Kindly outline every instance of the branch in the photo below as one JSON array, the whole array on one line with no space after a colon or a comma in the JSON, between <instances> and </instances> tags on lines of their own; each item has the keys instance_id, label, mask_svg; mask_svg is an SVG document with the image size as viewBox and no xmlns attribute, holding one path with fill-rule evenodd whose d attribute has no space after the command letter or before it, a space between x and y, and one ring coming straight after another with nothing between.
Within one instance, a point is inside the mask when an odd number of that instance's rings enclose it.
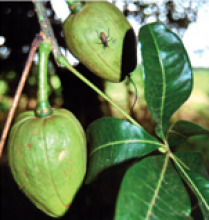
<instances>
[{"instance_id":1,"label":"branch","mask_svg":"<svg viewBox=\"0 0 209 220\"><path fill-rule=\"evenodd\" d=\"M56 39L52 28L48 18L47 15L45 7L43 2L39 1L33 1L34 4L36 9L35 10L37 14L39 23L41 27L41 31L43 32L44 37L46 37L46 39L51 41L52 45L52 51L55 59L57 60L58 57L62 55ZM57 63L58 65L58 62Z\"/></svg>"},{"instance_id":2,"label":"branch","mask_svg":"<svg viewBox=\"0 0 209 220\"><path fill-rule=\"evenodd\" d=\"M0 159L2 154L4 145L8 134L9 128L10 130L11 123L13 119L15 111L17 107L21 94L25 84L27 78L29 73L30 68L32 64L33 58L39 45L43 40L42 36L41 35L37 35L33 41L29 54L25 67L23 71L22 76L17 88L12 106L9 112L4 128L1 138L0 143Z\"/></svg>"}]
</instances>

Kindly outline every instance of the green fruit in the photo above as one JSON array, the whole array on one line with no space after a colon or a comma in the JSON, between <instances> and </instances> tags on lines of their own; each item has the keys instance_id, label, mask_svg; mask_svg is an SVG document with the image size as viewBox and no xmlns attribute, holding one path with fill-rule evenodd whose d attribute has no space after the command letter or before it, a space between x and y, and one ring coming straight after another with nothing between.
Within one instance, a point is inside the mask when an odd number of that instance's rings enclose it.
<instances>
[{"instance_id":1,"label":"green fruit","mask_svg":"<svg viewBox=\"0 0 209 220\"><path fill-rule=\"evenodd\" d=\"M137 62L136 37L133 30L133 29L126 18L119 9L112 4L107 2L92 2L87 2L81 11L75 14L71 14L65 21L63 28L66 43L69 49L75 57L76 57L90 70L101 78L114 82L120 82L135 69Z\"/></svg>"},{"instance_id":2,"label":"green fruit","mask_svg":"<svg viewBox=\"0 0 209 220\"><path fill-rule=\"evenodd\" d=\"M33 111L25 112L18 116L11 130L8 142L8 158L10 167L15 180L20 188L33 203L40 209L47 214L53 217L59 217L63 215L69 207L75 195L82 183L86 170L86 139L84 131L79 122L72 113L64 109L53 109L53 114L46 118L38 118Z\"/></svg>"}]
</instances>

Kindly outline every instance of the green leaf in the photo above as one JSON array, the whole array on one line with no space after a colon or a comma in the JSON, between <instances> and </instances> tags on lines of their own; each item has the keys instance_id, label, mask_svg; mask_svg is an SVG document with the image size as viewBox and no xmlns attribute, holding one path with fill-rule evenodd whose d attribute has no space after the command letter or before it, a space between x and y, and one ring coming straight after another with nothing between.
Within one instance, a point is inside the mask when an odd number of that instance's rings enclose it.
<instances>
[{"instance_id":1,"label":"green leaf","mask_svg":"<svg viewBox=\"0 0 209 220\"><path fill-rule=\"evenodd\" d=\"M209 135L209 130L206 129L202 127L197 124L187 121L183 120L179 120L170 128L167 135L167 139L170 147L176 146L179 145L187 139L187 138L195 136L200 135L206 134Z\"/></svg>"},{"instance_id":2,"label":"green leaf","mask_svg":"<svg viewBox=\"0 0 209 220\"><path fill-rule=\"evenodd\" d=\"M179 162L174 160L176 166L181 175L194 193L198 199L198 200L204 219L209 219L209 180L207 171L204 165L203 158L199 157L197 152L179 152L174 154L189 167L189 170L185 170L181 165Z\"/></svg>"},{"instance_id":3,"label":"green leaf","mask_svg":"<svg viewBox=\"0 0 209 220\"><path fill-rule=\"evenodd\" d=\"M174 220L193 219L190 217L191 209L190 198L185 189L182 181L180 177L176 171L173 167L168 158L164 156L157 156L144 159L131 167L126 173L123 178L118 197L116 207L115 220L159 220Z\"/></svg>"},{"instance_id":4,"label":"green leaf","mask_svg":"<svg viewBox=\"0 0 209 220\"><path fill-rule=\"evenodd\" d=\"M209 219L209 179L207 179L203 177L196 173L192 172L188 172L189 176L195 185L199 192L200 193L198 193L194 191L198 199L199 204L201 208L204 219Z\"/></svg>"},{"instance_id":5,"label":"green leaf","mask_svg":"<svg viewBox=\"0 0 209 220\"><path fill-rule=\"evenodd\" d=\"M208 178L208 173L205 164L204 159L201 153L199 152L177 152L173 154L180 159L184 164L188 166L191 171L197 173L202 176L206 178Z\"/></svg>"},{"instance_id":6,"label":"green leaf","mask_svg":"<svg viewBox=\"0 0 209 220\"><path fill-rule=\"evenodd\" d=\"M104 117L94 122L88 127L87 132L87 139L90 146L90 152L89 165L86 178L86 183L90 183L100 172L107 168L120 163L129 159L138 158L142 157L155 150L163 146L160 142L140 127L136 126L131 123L124 120L112 118Z\"/></svg>"},{"instance_id":7,"label":"green leaf","mask_svg":"<svg viewBox=\"0 0 209 220\"><path fill-rule=\"evenodd\" d=\"M187 100L191 93L193 81L191 64L186 51L179 37L160 23L152 23L142 27L139 34L139 40L141 44L142 68L143 68L145 84L145 98L150 111L157 124L156 132L158 136L165 140L164 135L167 128L168 122L173 113Z\"/></svg>"}]
</instances>

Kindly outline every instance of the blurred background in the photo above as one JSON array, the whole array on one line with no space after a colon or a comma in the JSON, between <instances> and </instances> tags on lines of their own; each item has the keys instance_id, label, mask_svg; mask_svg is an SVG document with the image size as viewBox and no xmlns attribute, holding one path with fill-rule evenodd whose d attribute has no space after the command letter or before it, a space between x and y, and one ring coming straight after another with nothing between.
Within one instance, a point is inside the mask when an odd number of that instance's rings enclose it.
<instances>
[{"instance_id":1,"label":"blurred background","mask_svg":"<svg viewBox=\"0 0 209 220\"><path fill-rule=\"evenodd\" d=\"M121 1L110 1L114 4L121 10L131 23L137 36L141 26L148 23L156 21L162 22L182 39L191 61L194 77L194 87L191 96L187 101L172 117L171 123L179 119L191 120L209 130L209 31L208 27L209 15L209 2L205 0L151 0ZM17 88L28 54L31 44L35 36L40 30L33 4L32 2L0 2L1 18L0 41L0 133L1 134ZM116 110L70 72L64 69L58 68L51 54L49 65L48 86L51 105L56 108L65 108L71 111L79 119L85 130L91 122L103 116L123 117ZM54 30L57 39L63 54L66 54L72 65L96 85L105 92L116 102L128 112L132 106L136 96L136 92L132 83L128 80L118 84L109 83L102 80L95 76L74 58L69 52L66 47L62 30L62 23L69 13L64 1L53 0L52 4L46 0L47 13ZM144 99L142 70L140 64L140 49L138 46L138 59L139 63L135 71L131 74L133 80L137 86L137 96L138 98L133 110L132 115L149 132L154 135L155 124L148 110ZM37 103L36 99L37 95L37 72L38 56L36 54L15 115L27 110L31 110L35 109ZM200 136L190 139L175 150L181 151L188 151L192 150L202 152L208 169L209 169L209 137L205 136ZM5 171L3 171L4 182L1 181L4 199L9 196L8 192L7 181L11 181L10 175ZM6 145L0 166L7 165L6 150ZM8 202L7 207L11 204L11 200L16 201L13 196L9 200L1 200L4 204ZM106 219L98 216L94 219ZM7 216L3 219L13 219ZM14 192L19 195L22 192ZM31 211L31 205L25 205L30 207Z\"/></svg>"}]
</instances>

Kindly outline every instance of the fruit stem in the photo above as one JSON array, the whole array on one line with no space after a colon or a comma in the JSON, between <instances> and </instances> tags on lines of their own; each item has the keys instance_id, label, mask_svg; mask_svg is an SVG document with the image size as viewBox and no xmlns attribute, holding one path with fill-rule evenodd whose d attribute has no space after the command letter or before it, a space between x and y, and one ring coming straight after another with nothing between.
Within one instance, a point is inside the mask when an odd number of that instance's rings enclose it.
<instances>
[{"instance_id":1,"label":"fruit stem","mask_svg":"<svg viewBox=\"0 0 209 220\"><path fill-rule=\"evenodd\" d=\"M114 102L98 88L92 83L87 79L80 73L70 65L68 61L64 56L61 56L57 59L60 64L63 65L72 72L80 79L90 87L101 96L107 101L111 104L119 111L131 122L136 125L136 126L141 127L135 120Z\"/></svg>"},{"instance_id":2,"label":"fruit stem","mask_svg":"<svg viewBox=\"0 0 209 220\"><path fill-rule=\"evenodd\" d=\"M37 117L42 118L44 118L50 116L52 113L52 109L48 100L48 95L47 72L47 68L48 60L51 49L51 43L50 41L46 41L42 43L41 42L39 49L39 60L38 79L38 103L35 112Z\"/></svg>"},{"instance_id":3,"label":"fruit stem","mask_svg":"<svg viewBox=\"0 0 209 220\"><path fill-rule=\"evenodd\" d=\"M72 13L72 14L76 14L78 12L82 10L85 5L85 2L70 0L66 0L66 1L69 6Z\"/></svg>"},{"instance_id":4,"label":"fruit stem","mask_svg":"<svg viewBox=\"0 0 209 220\"><path fill-rule=\"evenodd\" d=\"M52 44L52 52L55 58L55 59L60 56L62 55L56 38L54 34L54 32L51 26L51 24L48 18L46 10L44 5L46 4L42 1L33 1L39 24L40 24L41 32L43 32L43 35L49 40L51 40Z\"/></svg>"}]
</instances>

